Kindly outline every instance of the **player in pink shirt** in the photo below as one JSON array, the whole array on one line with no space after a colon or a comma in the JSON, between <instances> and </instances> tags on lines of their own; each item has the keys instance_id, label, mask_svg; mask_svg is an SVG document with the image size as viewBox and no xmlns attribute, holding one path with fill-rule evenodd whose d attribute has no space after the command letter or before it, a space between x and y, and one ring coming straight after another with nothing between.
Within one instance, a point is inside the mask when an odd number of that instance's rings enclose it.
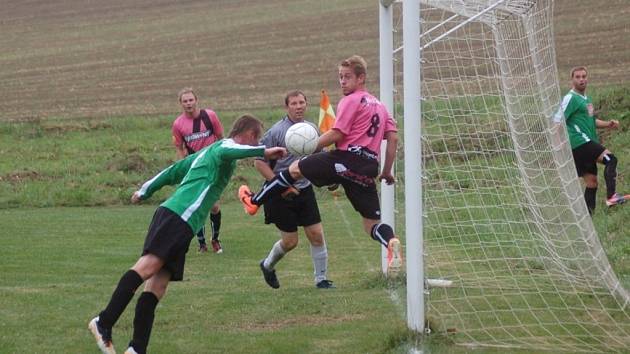
<instances>
[{"instance_id":1,"label":"player in pink shirt","mask_svg":"<svg viewBox=\"0 0 630 354\"><path fill-rule=\"evenodd\" d=\"M198 109L198 99L192 88L184 88L179 93L179 102L182 108L182 114L172 123L172 140L176 150L177 158L181 159L202 149L223 138L223 127L215 112L209 109ZM213 207L210 214L210 218L212 229L212 238L211 242L214 253L222 253L223 251L219 238L220 227L221 223L221 211L218 201ZM197 236L200 252L206 252L208 250L205 238L205 227L198 232Z\"/></svg>"},{"instance_id":2,"label":"player in pink shirt","mask_svg":"<svg viewBox=\"0 0 630 354\"><path fill-rule=\"evenodd\" d=\"M388 249L388 272L394 275L400 271L403 262L400 242L389 225L381 222L380 204L376 187L376 177L392 185L395 181L392 172L392 168L395 158L398 138L396 124L384 105L376 98L366 91L365 86L367 71L367 64L363 58L355 55L343 60L339 67L339 82L344 96L337 106L337 119L333 128L321 136L318 143L318 149L335 144L337 149L327 152L315 153L292 163L289 168L280 172L271 180L266 182L262 190L254 195L245 184L239 188L239 199L243 202L246 212L252 215L272 196L283 192L297 180L304 177L317 186L341 184L354 209L360 213L363 218L364 230L375 240ZM378 177L381 140L386 140L387 144L383 169Z\"/></svg>"}]
</instances>

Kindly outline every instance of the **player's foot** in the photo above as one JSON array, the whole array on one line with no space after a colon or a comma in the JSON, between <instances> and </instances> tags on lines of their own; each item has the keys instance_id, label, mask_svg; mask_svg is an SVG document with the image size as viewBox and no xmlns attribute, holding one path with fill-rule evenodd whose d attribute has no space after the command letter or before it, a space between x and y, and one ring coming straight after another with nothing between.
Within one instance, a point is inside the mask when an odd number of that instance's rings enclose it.
<instances>
[{"instance_id":1,"label":"player's foot","mask_svg":"<svg viewBox=\"0 0 630 354\"><path fill-rule=\"evenodd\" d=\"M207 244L204 243L199 245L199 249L198 251L202 253L208 252L208 249Z\"/></svg>"},{"instance_id":2,"label":"player's foot","mask_svg":"<svg viewBox=\"0 0 630 354\"><path fill-rule=\"evenodd\" d=\"M263 274L265 280L268 285L273 288L276 289L280 287L280 285L275 272L275 269L269 270L264 266L264 258L260 263L260 268Z\"/></svg>"},{"instance_id":3,"label":"player's foot","mask_svg":"<svg viewBox=\"0 0 630 354\"><path fill-rule=\"evenodd\" d=\"M125 350L124 354L138 354L132 346L130 346Z\"/></svg>"},{"instance_id":4,"label":"player's foot","mask_svg":"<svg viewBox=\"0 0 630 354\"><path fill-rule=\"evenodd\" d=\"M628 200L630 200L630 195L624 195L617 193L616 193L606 200L606 205L609 207L625 203Z\"/></svg>"},{"instance_id":5,"label":"player's foot","mask_svg":"<svg viewBox=\"0 0 630 354\"><path fill-rule=\"evenodd\" d=\"M387 270L388 276L395 276L399 274L402 268L403 262L402 252L402 248L399 238L395 237L390 239L388 244L387 261L388 266Z\"/></svg>"},{"instance_id":6,"label":"player's foot","mask_svg":"<svg viewBox=\"0 0 630 354\"><path fill-rule=\"evenodd\" d=\"M332 289L336 288L333 284L333 282L329 280L325 279L320 281L315 286L319 289Z\"/></svg>"},{"instance_id":7,"label":"player's foot","mask_svg":"<svg viewBox=\"0 0 630 354\"><path fill-rule=\"evenodd\" d=\"M97 316L90 321L88 327L91 332L94 335L97 345L103 354L116 354L113 344L112 339L112 330L101 327L99 323L99 317Z\"/></svg>"},{"instance_id":8,"label":"player's foot","mask_svg":"<svg viewBox=\"0 0 630 354\"><path fill-rule=\"evenodd\" d=\"M211 240L211 243L214 253L220 254L224 252L223 251L221 244L219 240L213 240L215 239Z\"/></svg>"},{"instance_id":9,"label":"player's foot","mask_svg":"<svg viewBox=\"0 0 630 354\"><path fill-rule=\"evenodd\" d=\"M252 193L247 185L240 185L238 192L238 198L242 203L244 207L245 212L250 215L254 215L257 213L259 206L252 203L251 199L254 194Z\"/></svg>"}]
</instances>

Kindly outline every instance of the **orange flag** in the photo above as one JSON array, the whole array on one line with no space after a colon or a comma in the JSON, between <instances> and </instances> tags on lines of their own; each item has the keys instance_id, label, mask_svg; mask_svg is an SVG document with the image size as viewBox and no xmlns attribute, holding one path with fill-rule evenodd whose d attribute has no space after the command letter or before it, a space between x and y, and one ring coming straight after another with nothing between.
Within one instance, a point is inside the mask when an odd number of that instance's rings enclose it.
<instances>
[{"instance_id":1,"label":"orange flag","mask_svg":"<svg viewBox=\"0 0 630 354\"><path fill-rule=\"evenodd\" d=\"M320 105L319 118L319 128L321 133L324 133L330 130L334 125L336 117L332 107L328 96L325 90L322 90L321 93Z\"/></svg>"}]
</instances>

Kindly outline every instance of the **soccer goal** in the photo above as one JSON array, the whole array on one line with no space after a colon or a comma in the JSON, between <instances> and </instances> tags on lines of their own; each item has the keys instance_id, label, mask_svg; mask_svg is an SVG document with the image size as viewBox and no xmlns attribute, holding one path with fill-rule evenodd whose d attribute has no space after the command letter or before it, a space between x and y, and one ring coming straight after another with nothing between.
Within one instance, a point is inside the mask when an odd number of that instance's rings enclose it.
<instances>
[{"instance_id":1,"label":"soccer goal","mask_svg":"<svg viewBox=\"0 0 630 354\"><path fill-rule=\"evenodd\" d=\"M553 0L407 0L396 2L380 1L381 98L394 111L403 130L404 156L398 164L400 209L404 209L406 242L408 323L411 329L446 336L461 345L531 349L537 351L606 352L630 350L630 297L610 266L583 200L583 188L577 177L564 126L554 124L552 118L561 99L553 37ZM393 199L387 192L382 199Z\"/></svg>"}]
</instances>

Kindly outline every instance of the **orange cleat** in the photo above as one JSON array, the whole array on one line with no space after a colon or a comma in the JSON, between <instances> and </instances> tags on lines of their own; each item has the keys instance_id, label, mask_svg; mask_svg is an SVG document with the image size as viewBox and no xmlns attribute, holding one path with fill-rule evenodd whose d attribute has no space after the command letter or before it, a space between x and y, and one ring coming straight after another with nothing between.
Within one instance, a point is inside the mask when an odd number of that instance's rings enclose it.
<instances>
[{"instance_id":1,"label":"orange cleat","mask_svg":"<svg viewBox=\"0 0 630 354\"><path fill-rule=\"evenodd\" d=\"M255 215L260 207L252 203L251 198L253 194L247 185L240 185L238 192L238 196L244 207L245 212L251 215Z\"/></svg>"},{"instance_id":2,"label":"orange cleat","mask_svg":"<svg viewBox=\"0 0 630 354\"><path fill-rule=\"evenodd\" d=\"M402 247L400 242L398 238L394 237L388 241L387 263L388 265L387 270L388 276L393 277L398 275L402 269L403 264Z\"/></svg>"}]
</instances>

